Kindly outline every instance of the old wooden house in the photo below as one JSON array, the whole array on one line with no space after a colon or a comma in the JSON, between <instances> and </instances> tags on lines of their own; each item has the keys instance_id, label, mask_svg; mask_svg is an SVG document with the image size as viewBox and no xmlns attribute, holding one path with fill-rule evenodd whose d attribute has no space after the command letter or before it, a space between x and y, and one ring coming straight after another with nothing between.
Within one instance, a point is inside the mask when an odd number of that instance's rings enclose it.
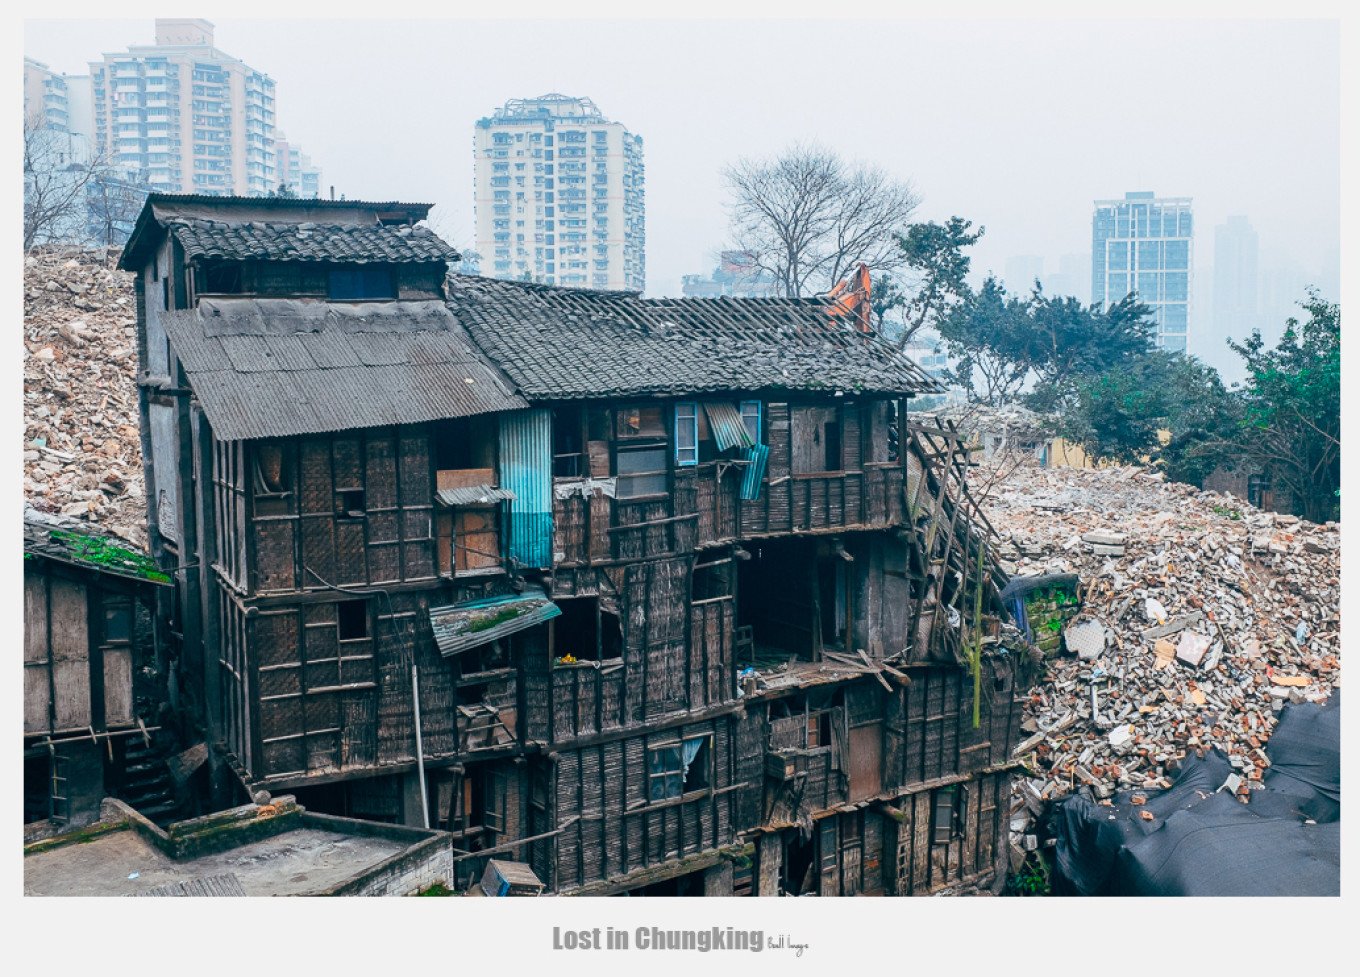
<instances>
[{"instance_id":1,"label":"old wooden house","mask_svg":"<svg viewBox=\"0 0 1360 977\"><path fill-rule=\"evenodd\" d=\"M327 813L440 827L453 833L459 886L477 881L490 857L525 862L553 893L909 894L990 879L1003 851L1008 760L1019 719L1012 697L1021 657L1005 638L986 524L966 493L966 459L955 436L910 424L909 399L935 383L869 330L865 290L809 299L661 300L446 274L458 255L420 224L429 207L411 204L151 196L122 260L137 276L147 494L154 553L178 584L162 608L212 743L218 803L263 787Z\"/></svg>"},{"instance_id":2,"label":"old wooden house","mask_svg":"<svg viewBox=\"0 0 1360 977\"><path fill-rule=\"evenodd\" d=\"M121 540L36 514L24 521L24 634L23 638L24 826L49 824L56 830L81 827L99 819L102 798L133 790L137 762L156 728L163 691L164 660L154 626L155 593L169 585L169 579L146 557Z\"/></svg>"}]
</instances>

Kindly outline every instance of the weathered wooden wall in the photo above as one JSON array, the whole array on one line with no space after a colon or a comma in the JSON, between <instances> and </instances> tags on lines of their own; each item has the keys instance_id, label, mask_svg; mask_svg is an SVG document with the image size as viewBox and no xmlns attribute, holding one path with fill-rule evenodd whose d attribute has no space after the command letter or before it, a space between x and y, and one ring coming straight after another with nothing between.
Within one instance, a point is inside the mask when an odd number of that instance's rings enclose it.
<instances>
[{"instance_id":1,"label":"weathered wooden wall","mask_svg":"<svg viewBox=\"0 0 1360 977\"><path fill-rule=\"evenodd\" d=\"M36 557L24 562L23 713L25 734L51 734L108 730L126 727L134 721L133 702L134 663L146 652L147 635L138 632L135 613L136 601L130 589L109 578L107 586L97 582L103 578L76 570L69 571ZM106 615L118 607L126 613L126 636L109 641L105 633Z\"/></svg>"},{"instance_id":2,"label":"weathered wooden wall","mask_svg":"<svg viewBox=\"0 0 1360 977\"><path fill-rule=\"evenodd\" d=\"M262 594L325 589L326 585L363 586L437 580L432 498L434 479L430 432L426 424L279 440L292 473L292 491L276 499L263 499L253 492L250 528L253 556L251 592ZM344 503L348 492L363 493L364 515L350 517ZM248 466L259 452L252 443L247 454Z\"/></svg>"},{"instance_id":3,"label":"weathered wooden wall","mask_svg":"<svg viewBox=\"0 0 1360 977\"><path fill-rule=\"evenodd\" d=\"M902 463L888 460L888 400L841 404L842 460L839 471L795 474L791 418L796 411L828 411L832 408L777 402L765 404L765 434L770 451L766 476L758 499L747 501L739 499L742 468L713 460L690 466L674 465L673 440L668 448L670 472L668 496L638 501L614 499L597 490L585 497L574 493L554 500L554 547L559 567L633 560L667 554L678 555L703 547L793 532L833 530L837 528L884 528L904 522ZM669 403L663 413L669 425L671 412ZM562 486L579 480L557 479Z\"/></svg>"},{"instance_id":4,"label":"weathered wooden wall","mask_svg":"<svg viewBox=\"0 0 1360 977\"><path fill-rule=\"evenodd\" d=\"M741 827L740 816L736 719L725 717L644 735L631 736L575 750L564 750L557 754L554 797L556 825L563 829L555 838L556 887L561 891L733 843ZM661 801L648 800L647 749L702 735L712 735L713 781L710 789Z\"/></svg>"}]
</instances>

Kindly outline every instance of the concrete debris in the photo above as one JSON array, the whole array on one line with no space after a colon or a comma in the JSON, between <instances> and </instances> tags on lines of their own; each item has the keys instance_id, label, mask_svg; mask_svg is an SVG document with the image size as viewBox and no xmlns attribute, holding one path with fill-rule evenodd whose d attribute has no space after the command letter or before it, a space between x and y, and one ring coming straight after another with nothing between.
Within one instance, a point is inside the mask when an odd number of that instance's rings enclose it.
<instances>
[{"instance_id":1,"label":"concrete debris","mask_svg":"<svg viewBox=\"0 0 1360 977\"><path fill-rule=\"evenodd\" d=\"M66 516L146 547L145 508L135 372L137 362L133 276L114 270L118 251L59 248L31 252L24 257L24 497L38 511Z\"/></svg>"},{"instance_id":2,"label":"concrete debris","mask_svg":"<svg viewBox=\"0 0 1360 977\"><path fill-rule=\"evenodd\" d=\"M1094 620L1069 625L1063 634L1067 650L1077 654L1080 659L1087 660L1098 658L1105 650L1107 643L1107 628L1103 622Z\"/></svg>"},{"instance_id":3,"label":"concrete debris","mask_svg":"<svg viewBox=\"0 0 1360 977\"><path fill-rule=\"evenodd\" d=\"M1025 710L1026 738L1015 751L1028 770L1018 779L1011 811L1028 813L1035 795L1047 803L1085 786L1098 801L1119 790L1168 788L1181 762L1194 751L1219 750L1229 757L1237 779L1224 786L1244 802L1262 786L1266 746L1285 703L1325 700L1340 683L1340 525L1319 525L1257 509L1233 497L1166 482L1161 475L1135 466L1100 469L1041 468L1027 463L1006 475L1004 490L991 493L983 506L1002 539L1000 558L1014 565L1018 576L1077 572L1082 603L1075 623L1065 626L1066 648L1081 654L1083 628L1102 629L1104 646L1095 657L1050 657L1045 678L1029 692ZM1116 534L1124 538L1122 557L1093 551ZM1022 850L1028 824L1010 840ZM1075 535L1084 545L1065 547Z\"/></svg>"}]
</instances>

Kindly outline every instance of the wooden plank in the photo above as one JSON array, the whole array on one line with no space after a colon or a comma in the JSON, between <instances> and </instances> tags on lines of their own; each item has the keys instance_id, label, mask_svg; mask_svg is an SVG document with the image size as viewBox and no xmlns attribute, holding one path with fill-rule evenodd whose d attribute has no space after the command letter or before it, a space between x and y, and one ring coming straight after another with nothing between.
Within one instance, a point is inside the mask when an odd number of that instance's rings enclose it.
<instances>
[{"instance_id":1,"label":"wooden plank","mask_svg":"<svg viewBox=\"0 0 1360 977\"><path fill-rule=\"evenodd\" d=\"M929 891L930 882L929 871L931 814L930 807L930 791L922 791L911 798L913 805L912 846L912 866L910 891L913 895Z\"/></svg>"},{"instance_id":2,"label":"wooden plank","mask_svg":"<svg viewBox=\"0 0 1360 977\"><path fill-rule=\"evenodd\" d=\"M106 727L133 723L132 656L131 648L126 646L107 646L102 649L104 687L104 710Z\"/></svg>"},{"instance_id":3,"label":"wooden plank","mask_svg":"<svg viewBox=\"0 0 1360 977\"><path fill-rule=\"evenodd\" d=\"M85 586L55 576L50 583L50 618L55 728L61 730L87 727L91 722L88 623Z\"/></svg>"}]
</instances>

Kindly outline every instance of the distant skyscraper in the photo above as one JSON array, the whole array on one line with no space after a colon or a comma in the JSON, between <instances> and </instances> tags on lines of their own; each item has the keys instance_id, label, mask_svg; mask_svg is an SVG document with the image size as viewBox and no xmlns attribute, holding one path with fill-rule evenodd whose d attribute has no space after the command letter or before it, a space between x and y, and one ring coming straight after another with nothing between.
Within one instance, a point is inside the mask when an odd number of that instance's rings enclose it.
<instances>
[{"instance_id":1,"label":"distant skyscraper","mask_svg":"<svg viewBox=\"0 0 1360 977\"><path fill-rule=\"evenodd\" d=\"M1004 282L1007 292L1014 296L1026 296L1033 290L1036 280L1043 278L1044 262L1043 256L1033 255L1017 255L1006 260L1005 267Z\"/></svg>"},{"instance_id":2,"label":"distant skyscraper","mask_svg":"<svg viewBox=\"0 0 1360 977\"><path fill-rule=\"evenodd\" d=\"M311 164L311 158L298 145L289 141L283 132L279 130L275 137L276 178L280 186L286 185L291 192L301 198L320 198L321 170Z\"/></svg>"},{"instance_id":3,"label":"distant skyscraper","mask_svg":"<svg viewBox=\"0 0 1360 977\"><path fill-rule=\"evenodd\" d=\"M536 98L512 100L475 124L476 248L483 273L506 279L532 278L549 284L617 290L644 290L645 276L644 173L641 138L605 118L590 99L551 94Z\"/></svg>"},{"instance_id":4,"label":"distant skyscraper","mask_svg":"<svg viewBox=\"0 0 1360 977\"><path fill-rule=\"evenodd\" d=\"M1128 192L1122 200L1096 201L1093 219L1092 280L1091 302L1105 308L1135 291L1139 301L1151 307L1156 324L1156 345L1171 351L1186 351L1190 327L1190 280L1192 269L1192 198L1157 198L1153 192Z\"/></svg>"},{"instance_id":5,"label":"distant skyscraper","mask_svg":"<svg viewBox=\"0 0 1360 977\"><path fill-rule=\"evenodd\" d=\"M105 54L102 61L91 62L95 149L111 154L114 163L128 172L139 174L156 191L208 194L262 195L278 189L274 152L275 90L274 80L214 47L213 24L197 18L156 19L156 44L129 47L125 53Z\"/></svg>"},{"instance_id":6,"label":"distant skyscraper","mask_svg":"<svg viewBox=\"0 0 1360 977\"><path fill-rule=\"evenodd\" d=\"M1258 274L1258 237L1245 216L1230 216L1225 223L1216 227L1213 266L1213 291L1212 295L1215 344L1220 345L1228 336L1240 341L1260 325L1258 310L1259 283Z\"/></svg>"},{"instance_id":7,"label":"distant skyscraper","mask_svg":"<svg viewBox=\"0 0 1360 977\"><path fill-rule=\"evenodd\" d=\"M1065 254L1060 256L1058 270L1044 274L1042 281L1045 294L1050 297L1074 297L1084 305L1088 303L1090 258L1086 255L1074 254Z\"/></svg>"}]
</instances>

